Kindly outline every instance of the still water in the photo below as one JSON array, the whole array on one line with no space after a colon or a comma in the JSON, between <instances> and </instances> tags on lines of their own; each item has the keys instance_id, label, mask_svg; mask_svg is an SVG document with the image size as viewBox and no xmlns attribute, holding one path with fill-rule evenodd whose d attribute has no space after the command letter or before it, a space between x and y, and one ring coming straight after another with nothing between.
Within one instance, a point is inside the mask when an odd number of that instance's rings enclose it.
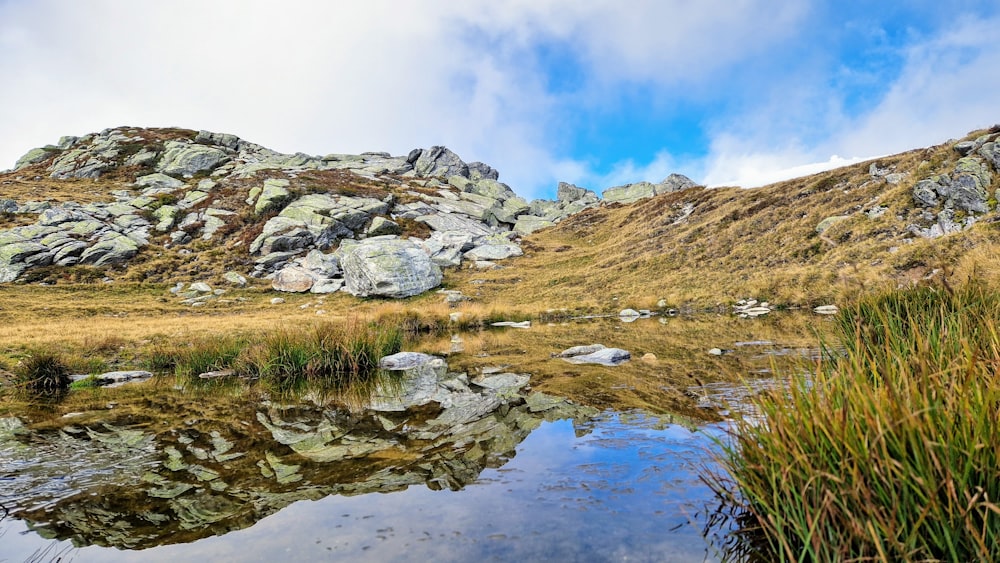
<instances>
[{"instance_id":1,"label":"still water","mask_svg":"<svg viewBox=\"0 0 1000 563\"><path fill-rule=\"evenodd\" d=\"M78 412L11 413L0 418L0 561L603 561L719 561L726 531L714 527L719 502L701 478L716 468L711 453L727 431L718 414L744 412L747 396L775 385L771 378L748 383L696 382L728 362L742 373L764 373L773 356L798 352L784 344L792 333L776 323L721 325L708 323L590 325L541 329L480 338L465 357L524 373L548 368L545 393L523 386L527 378L506 373L488 377L484 366L470 365L438 379L434 403L404 410L335 407L317 400L284 403L165 388L97 401ZM571 366L551 355L572 343L599 342L631 348L634 358L652 352L660 361L635 361L617 368ZM690 403L686 415L654 414L625 405L672 403ZM705 353L712 345L727 349L722 357Z\"/></svg>"},{"instance_id":2,"label":"still water","mask_svg":"<svg viewBox=\"0 0 1000 563\"><path fill-rule=\"evenodd\" d=\"M454 472L469 481L445 483L437 470L424 471L424 483L382 482L371 492L357 492L333 482L319 469L301 471L294 487L276 486L262 475L222 476L176 494L178 484L198 483L185 468L183 478L153 488L150 475L172 474L157 453L158 444L131 438L131 447L108 440L79 440L72 464L50 457L65 455L68 444L22 436L14 444L35 443L32 453L7 441L0 459L4 504L10 512L0 523L0 552L6 561L36 560L91 561L315 561L469 561L498 560L619 561L712 561L719 557L701 534L714 497L698 477L710 464L711 435L722 432L717 424L693 428L663 422L640 413L603 412L591 418L543 421L510 451L487 453L479 459L488 465L473 477L466 473L477 464L469 462ZM200 508L179 501L198 498L242 499L263 509L249 514L215 502ZM373 476L347 472L339 479L372 482ZM253 518L284 504L277 496L295 500L254 522ZM389 472L410 461L381 463ZM220 481L226 479L228 491L214 491ZM117 435L128 432L114 426ZM217 464L202 462L209 470Z\"/></svg>"}]
</instances>

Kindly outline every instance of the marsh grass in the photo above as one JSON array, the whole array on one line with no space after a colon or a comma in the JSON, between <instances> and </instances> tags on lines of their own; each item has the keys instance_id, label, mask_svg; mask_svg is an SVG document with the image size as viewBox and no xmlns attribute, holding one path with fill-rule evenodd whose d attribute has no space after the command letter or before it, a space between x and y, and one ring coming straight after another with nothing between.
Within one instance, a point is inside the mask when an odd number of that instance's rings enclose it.
<instances>
[{"instance_id":1,"label":"marsh grass","mask_svg":"<svg viewBox=\"0 0 1000 563\"><path fill-rule=\"evenodd\" d=\"M738 420L732 442L724 445L720 460L728 475L714 475L709 482L726 502L740 506L745 548L768 560L797 561L894 560L1000 561L1000 382L996 381L1000 365L1000 295L974 283L957 289L942 287L890 292L861 298L842 312L839 321L844 357L818 365L807 375L794 375L786 393L767 394L756 401L765 421Z\"/></svg>"},{"instance_id":2,"label":"marsh grass","mask_svg":"<svg viewBox=\"0 0 1000 563\"><path fill-rule=\"evenodd\" d=\"M324 323L302 328L283 328L253 335L207 337L175 351L162 347L155 350L149 361L159 367L172 366L174 373L183 380L196 380L199 374L210 371L231 370L235 376L248 380L255 380L267 388L281 392L298 390L306 386L345 391L370 379L377 373L379 358L401 351L404 333L398 326L354 320L341 323Z\"/></svg>"},{"instance_id":3,"label":"marsh grass","mask_svg":"<svg viewBox=\"0 0 1000 563\"><path fill-rule=\"evenodd\" d=\"M32 393L56 393L66 390L70 384L69 369L64 361L58 354L42 351L34 351L21 360L14 368L14 384L20 390Z\"/></svg>"}]
</instances>

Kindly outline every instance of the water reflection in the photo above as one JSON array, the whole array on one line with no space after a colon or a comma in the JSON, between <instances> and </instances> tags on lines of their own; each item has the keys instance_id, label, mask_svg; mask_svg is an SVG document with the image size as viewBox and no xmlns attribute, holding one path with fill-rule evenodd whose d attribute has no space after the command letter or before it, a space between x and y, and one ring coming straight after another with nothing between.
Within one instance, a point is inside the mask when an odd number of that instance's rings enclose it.
<instances>
[{"instance_id":1,"label":"water reflection","mask_svg":"<svg viewBox=\"0 0 1000 563\"><path fill-rule=\"evenodd\" d=\"M272 435L263 448L253 448L245 436L212 437L211 430L194 438L190 426L175 433L192 437L187 445L205 452L202 460L169 430L155 435L152 442L120 427L66 434L21 436L13 442L39 452L29 466L70 452L96 449L106 457L102 476L76 459L57 492L44 488L40 477L26 491L27 471L10 472L19 493L11 512L20 520L6 520L0 526L7 533L0 551L11 558L24 558L41 549L79 561L148 561L190 559L257 561L290 560L412 561L561 560L701 561L717 559L700 534L713 495L700 480L711 436L723 430L713 424L694 430L636 412L581 416L571 420L513 409L488 421L492 430L441 443L409 444L421 456L368 456L363 463L311 462L282 448ZM295 432L314 432L328 414L282 409L279 428ZM167 467L177 455L166 453L151 462L149 444L164 453L168 441L183 454L173 470ZM135 549L160 546L140 552L106 549L98 545ZM269 434L252 423L243 434ZM220 466L213 458L244 453ZM190 468L218 468L217 477ZM73 550L70 543L95 545ZM221 438L235 444L226 449Z\"/></svg>"}]
</instances>

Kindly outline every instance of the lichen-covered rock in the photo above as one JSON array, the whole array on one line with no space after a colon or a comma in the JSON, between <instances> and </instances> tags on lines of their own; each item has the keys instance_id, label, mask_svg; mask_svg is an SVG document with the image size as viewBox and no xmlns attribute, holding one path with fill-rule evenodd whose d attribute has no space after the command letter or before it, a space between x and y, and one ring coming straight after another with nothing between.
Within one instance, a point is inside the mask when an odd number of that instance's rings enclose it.
<instances>
[{"instance_id":1,"label":"lichen-covered rock","mask_svg":"<svg viewBox=\"0 0 1000 563\"><path fill-rule=\"evenodd\" d=\"M522 215L517 218L516 222L514 225L513 230L520 235L527 235L539 230L556 225L553 221L544 218L531 215Z\"/></svg>"},{"instance_id":2,"label":"lichen-covered rock","mask_svg":"<svg viewBox=\"0 0 1000 563\"><path fill-rule=\"evenodd\" d=\"M164 152L157 166L155 171L171 176L178 176L189 177L202 172L209 172L231 159L225 151L205 145L186 143L178 141L168 141L164 146Z\"/></svg>"},{"instance_id":3,"label":"lichen-covered rock","mask_svg":"<svg viewBox=\"0 0 1000 563\"><path fill-rule=\"evenodd\" d=\"M412 160L414 173L420 177L433 177L447 178L454 175L469 177L469 167L455 153L443 146L434 146L428 149L421 150L416 158Z\"/></svg>"},{"instance_id":4,"label":"lichen-covered rock","mask_svg":"<svg viewBox=\"0 0 1000 563\"><path fill-rule=\"evenodd\" d=\"M135 241L124 235L112 233L87 249L81 254L79 263L97 266L116 265L124 263L136 255L138 251L138 246Z\"/></svg>"},{"instance_id":5,"label":"lichen-covered rock","mask_svg":"<svg viewBox=\"0 0 1000 563\"><path fill-rule=\"evenodd\" d=\"M288 189L290 182L286 179L266 179L256 199L254 210L256 214L260 214L269 210L276 209L283 201L287 199L290 193Z\"/></svg>"},{"instance_id":6,"label":"lichen-covered rock","mask_svg":"<svg viewBox=\"0 0 1000 563\"><path fill-rule=\"evenodd\" d=\"M376 296L403 298L419 294L438 286L442 279L441 270L420 246L410 241L393 238L376 237L364 240L346 249L341 248L342 253L341 264L344 274L346 290L352 294L361 297Z\"/></svg>"}]
</instances>

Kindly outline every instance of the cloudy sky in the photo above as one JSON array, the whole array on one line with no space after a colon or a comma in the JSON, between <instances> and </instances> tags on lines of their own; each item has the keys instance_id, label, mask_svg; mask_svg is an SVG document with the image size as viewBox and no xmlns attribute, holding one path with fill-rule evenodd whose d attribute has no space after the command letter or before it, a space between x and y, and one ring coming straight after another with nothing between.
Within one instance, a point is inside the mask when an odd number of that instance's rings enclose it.
<instances>
[{"instance_id":1,"label":"cloudy sky","mask_svg":"<svg viewBox=\"0 0 1000 563\"><path fill-rule=\"evenodd\" d=\"M598 189L636 180L658 181L675 171L707 184L755 186L863 158L939 143L1000 121L1000 4L995 0L921 0L886 2L851 0L463 0L270 1L262 0L0 0L0 169L7 168L29 148L114 126L172 126L228 132L283 152L352 153L373 150L404 154L416 147L446 144L467 161L480 160L499 168L502 179L524 196L553 196L558 180Z\"/></svg>"}]
</instances>

